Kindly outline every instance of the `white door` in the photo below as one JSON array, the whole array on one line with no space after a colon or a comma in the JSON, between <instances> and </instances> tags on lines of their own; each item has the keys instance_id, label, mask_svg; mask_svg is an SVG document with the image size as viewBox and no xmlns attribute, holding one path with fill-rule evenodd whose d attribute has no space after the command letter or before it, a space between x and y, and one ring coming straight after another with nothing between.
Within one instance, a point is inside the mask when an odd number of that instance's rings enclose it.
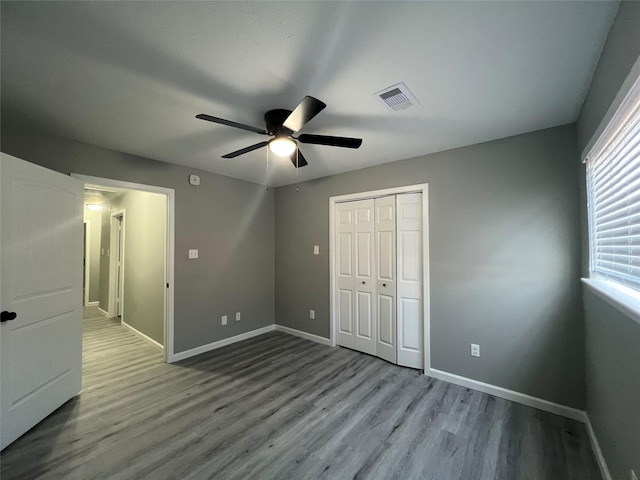
<instances>
[{"instance_id":1,"label":"white door","mask_svg":"<svg viewBox=\"0 0 640 480\"><path fill-rule=\"evenodd\" d=\"M420 193L397 195L397 291L398 351L397 364L420 369L424 368L423 363L423 327L422 280L423 276L422 267L422 199Z\"/></svg>"},{"instance_id":2,"label":"white door","mask_svg":"<svg viewBox=\"0 0 640 480\"><path fill-rule=\"evenodd\" d=\"M2 322L0 326L0 448L4 448L81 390L82 332L83 184L78 180L1 153L0 164L0 261L1 265L0 294L1 309L5 318L12 316L3 312L13 312L17 315L15 319Z\"/></svg>"},{"instance_id":3,"label":"white door","mask_svg":"<svg viewBox=\"0 0 640 480\"><path fill-rule=\"evenodd\" d=\"M354 349L355 342L353 316L355 311L354 300L354 272L353 249L354 240L353 217L353 205L349 203L337 204L335 217L336 227L336 244L335 264L337 315L337 344Z\"/></svg>"},{"instance_id":4,"label":"white door","mask_svg":"<svg viewBox=\"0 0 640 480\"><path fill-rule=\"evenodd\" d=\"M375 299L374 294L375 290L374 235L374 200L364 200L353 202L354 218L354 278L355 310L354 314L355 324L355 349L365 353L376 355L376 324Z\"/></svg>"},{"instance_id":5,"label":"white door","mask_svg":"<svg viewBox=\"0 0 640 480\"><path fill-rule=\"evenodd\" d=\"M376 350L376 355L392 363L397 363L396 330L396 205L395 195L375 199L375 234L376 243L375 269L377 275L375 289L377 319Z\"/></svg>"},{"instance_id":6,"label":"white door","mask_svg":"<svg viewBox=\"0 0 640 480\"><path fill-rule=\"evenodd\" d=\"M374 200L365 200L336 205L336 278L338 310L338 345L375 355L376 349L375 335L376 335L374 252Z\"/></svg>"},{"instance_id":7,"label":"white door","mask_svg":"<svg viewBox=\"0 0 640 480\"><path fill-rule=\"evenodd\" d=\"M124 280L124 255L123 216L121 215L114 218L117 226L116 229L116 302L116 317L122 317L123 307L123 294L124 290L123 286Z\"/></svg>"}]
</instances>

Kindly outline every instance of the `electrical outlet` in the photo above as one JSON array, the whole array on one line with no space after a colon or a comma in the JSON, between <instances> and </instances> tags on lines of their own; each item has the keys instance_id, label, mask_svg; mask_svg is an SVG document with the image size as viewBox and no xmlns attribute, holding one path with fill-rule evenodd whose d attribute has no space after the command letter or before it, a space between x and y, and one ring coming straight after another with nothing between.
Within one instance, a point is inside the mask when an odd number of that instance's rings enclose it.
<instances>
[{"instance_id":1,"label":"electrical outlet","mask_svg":"<svg viewBox=\"0 0 640 480\"><path fill-rule=\"evenodd\" d=\"M638 478L634 470L630 470L630 480L638 480Z\"/></svg>"},{"instance_id":2,"label":"electrical outlet","mask_svg":"<svg viewBox=\"0 0 640 480\"><path fill-rule=\"evenodd\" d=\"M188 254L188 258L191 259L197 259L198 257L198 250L196 249L189 249Z\"/></svg>"},{"instance_id":3,"label":"electrical outlet","mask_svg":"<svg viewBox=\"0 0 640 480\"><path fill-rule=\"evenodd\" d=\"M310 319L315 319L315 310L311 309L313 310L310 310L309 315Z\"/></svg>"},{"instance_id":4,"label":"electrical outlet","mask_svg":"<svg viewBox=\"0 0 640 480\"><path fill-rule=\"evenodd\" d=\"M227 315L225 315L221 317L221 324L223 325L227 325Z\"/></svg>"},{"instance_id":5,"label":"electrical outlet","mask_svg":"<svg viewBox=\"0 0 640 480\"><path fill-rule=\"evenodd\" d=\"M480 357L480 346L477 344L471 344L471 356L476 357Z\"/></svg>"},{"instance_id":6,"label":"electrical outlet","mask_svg":"<svg viewBox=\"0 0 640 480\"><path fill-rule=\"evenodd\" d=\"M315 245L317 246L314 246L314 255L319 255L319 246Z\"/></svg>"},{"instance_id":7,"label":"electrical outlet","mask_svg":"<svg viewBox=\"0 0 640 480\"><path fill-rule=\"evenodd\" d=\"M235 321L240 321L241 319L241 312L237 312L236 315L235 319L237 320Z\"/></svg>"}]
</instances>

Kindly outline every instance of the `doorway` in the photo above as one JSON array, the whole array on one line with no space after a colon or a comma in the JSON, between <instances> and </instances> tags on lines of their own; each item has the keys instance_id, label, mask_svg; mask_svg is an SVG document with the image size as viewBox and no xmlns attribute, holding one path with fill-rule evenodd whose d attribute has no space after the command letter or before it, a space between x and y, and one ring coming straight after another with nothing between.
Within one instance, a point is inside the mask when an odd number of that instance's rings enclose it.
<instances>
[{"instance_id":1,"label":"doorway","mask_svg":"<svg viewBox=\"0 0 640 480\"><path fill-rule=\"evenodd\" d=\"M428 214L428 184L423 184L334 197L330 198L330 285L331 345L339 345L381 357L390 362L430 371L429 324Z\"/></svg>"},{"instance_id":2,"label":"doorway","mask_svg":"<svg viewBox=\"0 0 640 480\"><path fill-rule=\"evenodd\" d=\"M109 272L105 282L108 286L108 295L101 295L100 309L110 317L120 317L123 326L127 327L150 343L163 349L165 362L171 363L174 359L173 333L174 317L174 237L175 193L173 189L76 174L70 176L83 181L86 187L110 189L121 192L126 192L124 200L115 199L112 207L103 221L104 230L110 230L102 236L101 252L103 259L104 270ZM150 229L150 223L158 215L148 214L154 205L162 207L162 222L151 226L154 231L160 235L160 241L156 243L157 248L150 249L147 240L138 236ZM144 329L138 328L134 321L138 321L145 312L155 318L161 317L161 325L154 327L153 334L145 333ZM149 302L137 297L135 292L139 292L152 284L155 285L153 298L160 300ZM127 264L136 259L161 259L162 263L156 263L150 268L136 264L127 269ZM140 197L153 198L139 207L134 206ZM146 312L152 308L154 312ZM125 198L130 193L130 199Z\"/></svg>"}]
</instances>

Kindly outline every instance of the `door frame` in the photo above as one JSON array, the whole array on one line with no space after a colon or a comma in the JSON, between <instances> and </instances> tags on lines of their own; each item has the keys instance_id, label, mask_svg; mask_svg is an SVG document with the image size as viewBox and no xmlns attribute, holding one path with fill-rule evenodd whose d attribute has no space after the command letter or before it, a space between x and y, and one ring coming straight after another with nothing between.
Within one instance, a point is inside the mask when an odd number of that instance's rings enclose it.
<instances>
[{"instance_id":1,"label":"door frame","mask_svg":"<svg viewBox=\"0 0 640 480\"><path fill-rule=\"evenodd\" d=\"M171 363L175 361L174 344L174 296L175 242L175 190L171 188L162 187L151 185L141 184L118 180L72 173L72 177L83 181L87 184L97 185L114 188L135 190L165 195L166 199L166 238L165 245L166 251L165 274L167 285L165 300L164 345L164 355L166 363Z\"/></svg>"},{"instance_id":2,"label":"door frame","mask_svg":"<svg viewBox=\"0 0 640 480\"><path fill-rule=\"evenodd\" d=\"M335 205L341 203L407 193L422 193L422 238L423 278L423 334L424 374L431 374L430 317L430 307L429 256L428 184L425 183L357 193L329 197L329 251L330 273L330 345L335 347L337 343L337 302L335 296L335 255L336 249L335 240Z\"/></svg>"}]
</instances>

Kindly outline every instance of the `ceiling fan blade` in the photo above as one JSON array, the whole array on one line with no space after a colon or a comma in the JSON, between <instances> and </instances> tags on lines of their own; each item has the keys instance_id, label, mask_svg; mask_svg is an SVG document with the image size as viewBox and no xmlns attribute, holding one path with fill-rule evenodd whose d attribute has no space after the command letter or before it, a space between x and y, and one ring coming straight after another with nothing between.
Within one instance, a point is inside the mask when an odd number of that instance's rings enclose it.
<instances>
[{"instance_id":1,"label":"ceiling fan blade","mask_svg":"<svg viewBox=\"0 0 640 480\"><path fill-rule=\"evenodd\" d=\"M296 132L302 129L305 124L307 123L325 108L326 104L316 98L309 96L305 96L302 100L286 119L283 124L284 127L293 132Z\"/></svg>"},{"instance_id":2,"label":"ceiling fan blade","mask_svg":"<svg viewBox=\"0 0 640 480\"><path fill-rule=\"evenodd\" d=\"M356 149L360 147L362 143L362 139L345 137L339 137L322 135L306 134L302 134L296 139L302 143L314 144L332 146L350 148Z\"/></svg>"},{"instance_id":3,"label":"ceiling fan blade","mask_svg":"<svg viewBox=\"0 0 640 480\"><path fill-rule=\"evenodd\" d=\"M261 134L269 135L269 132L264 129L251 126L212 116L205 114L197 114L196 118L228 126L249 131L256 133Z\"/></svg>"},{"instance_id":4,"label":"ceiling fan blade","mask_svg":"<svg viewBox=\"0 0 640 480\"><path fill-rule=\"evenodd\" d=\"M292 153L290 157L290 159L295 167L299 168L308 165L308 163L302 153L298 148L297 150L297 154L296 156L296 152Z\"/></svg>"},{"instance_id":5,"label":"ceiling fan blade","mask_svg":"<svg viewBox=\"0 0 640 480\"><path fill-rule=\"evenodd\" d=\"M269 143L268 141L264 141L253 145L230 153L222 156L222 158L234 158L265 146Z\"/></svg>"}]
</instances>

